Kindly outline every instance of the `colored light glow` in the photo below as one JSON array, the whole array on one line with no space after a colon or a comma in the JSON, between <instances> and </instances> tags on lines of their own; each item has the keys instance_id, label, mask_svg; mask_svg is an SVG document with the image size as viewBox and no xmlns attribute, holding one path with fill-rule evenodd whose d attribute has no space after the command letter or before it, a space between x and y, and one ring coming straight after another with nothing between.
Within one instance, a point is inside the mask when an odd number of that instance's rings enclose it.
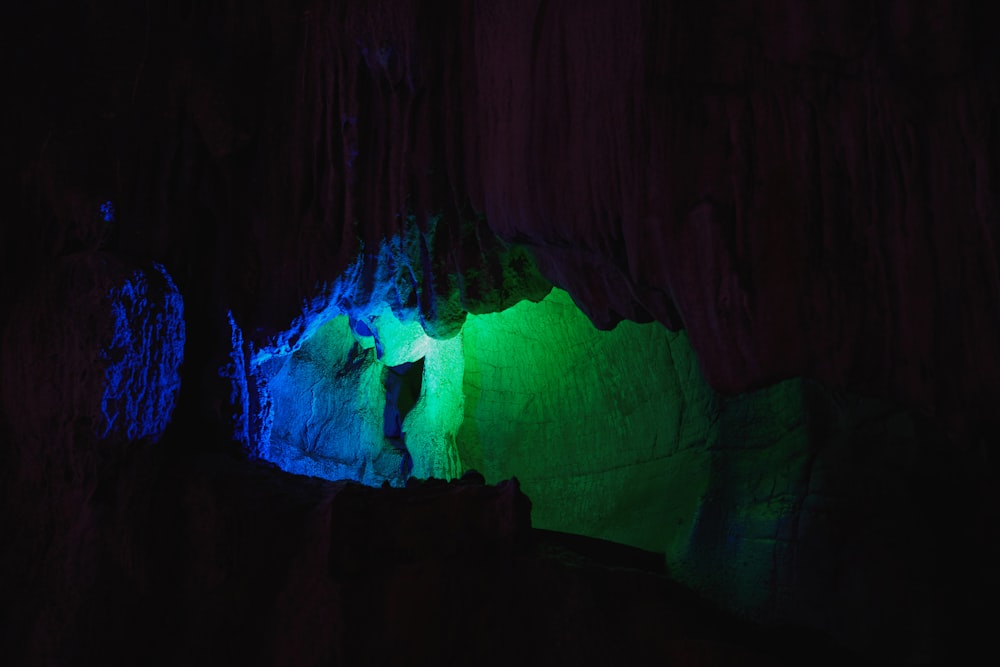
<instances>
[{"instance_id":1,"label":"colored light glow","mask_svg":"<svg viewBox=\"0 0 1000 667\"><path fill-rule=\"evenodd\" d=\"M288 470L321 477L354 479L373 484L404 482L405 456L410 456L413 476L451 478L476 468L492 483L516 475L535 504L534 521L537 526L593 535L663 551L663 519L687 531L708 482L709 454L692 446L705 434L695 406L711 401L683 335L670 333L658 325L625 322L611 331L598 331L563 291L555 289L539 303L524 301L499 313L468 317L460 334L443 341L426 336L418 321L401 322L388 307L353 319L341 315L327 323L294 354L266 362L274 413L270 443L262 455ZM401 444L385 432L386 386L389 369L424 359L420 396L403 421ZM668 497L655 492L666 483L675 491ZM681 372L691 386L683 387Z\"/></svg>"},{"instance_id":2,"label":"colored light glow","mask_svg":"<svg viewBox=\"0 0 1000 667\"><path fill-rule=\"evenodd\" d=\"M369 484L403 484L408 476L451 478L461 474L454 438L463 418L461 335L443 341L427 336L418 321L400 321L387 306L356 320L341 314L323 325L294 354L268 359L262 366L273 407L269 441L259 450L262 457L291 472L333 479L351 479ZM387 388L393 381L393 369L421 361L420 391L413 405L402 418L400 435L385 420L394 407L387 404Z\"/></svg>"},{"instance_id":3,"label":"colored light glow","mask_svg":"<svg viewBox=\"0 0 1000 667\"><path fill-rule=\"evenodd\" d=\"M130 440L157 439L162 435L173 412L180 385L180 368L183 357L184 337L183 301L172 279L163 266L155 263L155 274L137 271L108 293L111 337L102 348L101 357L105 376L104 389L101 399L101 423L96 431L99 438L115 437Z\"/></svg>"},{"instance_id":4,"label":"colored light glow","mask_svg":"<svg viewBox=\"0 0 1000 667\"><path fill-rule=\"evenodd\" d=\"M708 483L710 454L695 446L707 421L695 417L706 410L712 395L701 378L686 338L657 325L623 322L610 331L597 330L563 290L555 289L540 303L522 302L502 312L469 317L464 327L466 416L458 440L464 466L479 469L492 483L515 474L533 503L533 523L537 526L599 537L663 552L667 525L674 533L686 533Z\"/></svg>"},{"instance_id":5,"label":"colored light glow","mask_svg":"<svg viewBox=\"0 0 1000 667\"><path fill-rule=\"evenodd\" d=\"M476 468L491 484L516 475L532 502L534 526L598 537L665 553L675 577L694 583L712 581L747 608L763 603L781 532L789 520L808 449L799 381L787 381L754 393L731 397L719 397L705 382L685 333L673 333L656 324L621 323L611 331L598 331L565 293L555 288L539 303L523 301L499 313L468 316L460 333L444 341L427 336L417 320L400 321L388 306L328 321L293 354L272 357L260 366L273 403L272 431L261 455L289 471L332 479L349 478L372 484L404 484L407 476L451 478ZM422 359L419 395L406 414L399 405L399 374ZM727 546L720 561L720 538ZM400 417L402 438L394 423Z\"/></svg>"},{"instance_id":6,"label":"colored light glow","mask_svg":"<svg viewBox=\"0 0 1000 667\"><path fill-rule=\"evenodd\" d=\"M100 212L102 217L105 222L114 222L115 218L115 208L112 201L106 201L100 205Z\"/></svg>"}]
</instances>

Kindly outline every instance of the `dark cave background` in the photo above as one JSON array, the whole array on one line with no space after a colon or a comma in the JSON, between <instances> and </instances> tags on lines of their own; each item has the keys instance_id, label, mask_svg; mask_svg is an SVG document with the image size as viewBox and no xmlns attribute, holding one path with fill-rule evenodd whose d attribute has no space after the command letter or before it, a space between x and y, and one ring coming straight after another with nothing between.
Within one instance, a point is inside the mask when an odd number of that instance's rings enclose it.
<instances>
[{"instance_id":1,"label":"dark cave background","mask_svg":"<svg viewBox=\"0 0 1000 667\"><path fill-rule=\"evenodd\" d=\"M4 5L3 209L0 241L3 410L0 414L0 646L6 664L406 664L542 663L810 664L962 662L990 643L998 594L997 400L1000 395L1000 135L998 11L986 2L580 2L48 1ZM488 486L475 476L386 490L291 476L251 458L233 438L231 386L217 372L232 352L231 312L255 346L293 346L309 334L302 313L361 256L369 257L349 299L364 303L395 270L371 251L395 236L414 239L416 257L396 295L431 335L451 336L468 313L495 312L558 285L602 330L628 319L686 331L706 381L723 396L738 396L792 377L810 383L809 428L828 488L841 495L811 515L810 531L772 582L781 613L725 607L726 591L680 587L644 552L530 529L529 502L514 482ZM725 505L740 483L742 453L719 454L719 480L703 511ZM706 568L728 568L724 536L703 535Z\"/></svg>"}]
</instances>

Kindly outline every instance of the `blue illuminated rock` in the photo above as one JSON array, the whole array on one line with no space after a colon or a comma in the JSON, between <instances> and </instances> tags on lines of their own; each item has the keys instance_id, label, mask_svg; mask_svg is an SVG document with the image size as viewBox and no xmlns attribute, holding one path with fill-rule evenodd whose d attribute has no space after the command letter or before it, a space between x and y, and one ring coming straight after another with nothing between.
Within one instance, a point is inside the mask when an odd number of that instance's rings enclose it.
<instances>
[{"instance_id":1,"label":"blue illuminated rock","mask_svg":"<svg viewBox=\"0 0 1000 667\"><path fill-rule=\"evenodd\" d=\"M8 322L3 337L3 405L14 432L26 441L119 443L159 439L170 421L179 390L185 335L182 298L167 271L159 265L144 269L133 268L108 253L83 253L62 259L44 271L21 299Z\"/></svg>"}]
</instances>

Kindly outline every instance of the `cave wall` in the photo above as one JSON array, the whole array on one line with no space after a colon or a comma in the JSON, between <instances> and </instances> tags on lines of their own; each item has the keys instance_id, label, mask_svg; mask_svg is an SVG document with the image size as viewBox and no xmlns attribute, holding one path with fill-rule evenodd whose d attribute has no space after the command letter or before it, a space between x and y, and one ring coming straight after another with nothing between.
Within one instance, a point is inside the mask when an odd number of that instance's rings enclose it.
<instances>
[{"instance_id":1,"label":"cave wall","mask_svg":"<svg viewBox=\"0 0 1000 667\"><path fill-rule=\"evenodd\" d=\"M41 647L45 628L68 625L107 562L130 562L132 547L114 531L127 521L138 473L120 463L136 440L157 440L168 423L187 436L170 440L188 457L203 434L229 439L234 418L251 431L249 365L304 346L331 313L358 314L379 303L440 340L452 337L468 313L489 313L561 286L598 327L654 321L685 333L717 401L718 437L708 471L720 493L706 499L692 540L699 545L688 571L719 599L740 587L737 563L775 557L780 566L764 588L808 623L885 652L905 645L908 659L937 654L986 626L997 546L996 441L999 288L996 247L998 130L996 9L979 3L684 3L510 2L497 4L386 2L63 3L44 1L4 6L4 156L4 221L0 228L0 324L4 332L2 481L11 573L25 571L24 582L3 581L13 600L48 591L28 623ZM776 439L746 437L736 425L760 421L748 391L762 388L803 402L806 448ZM130 332L113 358L136 363L118 374L102 354L117 314L104 296L146 280L158 306L122 311ZM774 477L791 489L771 516L764 488ZM919 549L923 536L942 524L955 541ZM235 402L220 366L243 378L247 394ZM739 511L764 518L752 532L733 533ZM754 587L738 594L766 617ZM795 526L775 519L798 502ZM111 413L98 404L111 391Z\"/></svg>"},{"instance_id":2,"label":"cave wall","mask_svg":"<svg viewBox=\"0 0 1000 667\"><path fill-rule=\"evenodd\" d=\"M14 39L16 60L42 68L11 67L12 174L27 188L13 197L13 216L36 221L5 230L5 260L14 264L79 246L113 242L120 251L162 260L192 297L192 310L213 323L203 336L206 356L224 351L228 308L259 345L288 330L321 285L332 285L361 254L377 259L380 244L413 226L420 261L401 273L410 306L445 333L463 310L489 309L504 303L502 245L491 232L530 247L548 280L568 291L599 326L652 319L688 331L711 385L730 393L799 375L904 401L941 417L961 437L975 437L996 402L998 282L993 224L997 215L997 50L988 27L997 23L992 8L975 3L853 3L803 8L797 3L632 3L628 4L509 2L496 7L462 3L261 2L232 15L230 4L137 6L115 13L101 3L85 3L42 20L47 5L13 10L10 25L36 25L37 39ZM111 199L120 213L113 239L106 238L96 210ZM371 291L382 261L367 262L360 283ZM462 277L470 268L480 281L472 290Z\"/></svg>"},{"instance_id":3,"label":"cave wall","mask_svg":"<svg viewBox=\"0 0 1000 667\"><path fill-rule=\"evenodd\" d=\"M248 436L246 446L251 455L274 463L284 470L333 480L350 478L376 487L384 483L401 487L410 477L452 479L462 475L455 439L464 416L462 384L464 361L461 332L443 341L427 336L418 321L399 322L387 306L366 317L362 335L346 314L324 323L295 353L270 358L244 373L255 379L252 400L247 386L234 383L234 394L254 401L254 429Z\"/></svg>"},{"instance_id":4,"label":"cave wall","mask_svg":"<svg viewBox=\"0 0 1000 667\"><path fill-rule=\"evenodd\" d=\"M674 334L653 323L622 322L610 331L597 330L563 290L555 289L540 303L523 302L502 312L469 317L463 327L465 416L457 441L464 468L481 471L489 482L516 476L533 502L533 525L608 539L658 552L690 529L708 484L709 453L705 448L711 402L715 399L683 334Z\"/></svg>"},{"instance_id":5,"label":"cave wall","mask_svg":"<svg viewBox=\"0 0 1000 667\"><path fill-rule=\"evenodd\" d=\"M659 325L622 322L608 332L595 329L564 292L555 288L545 300L468 318L463 329L466 413L457 440L464 467L482 471L490 481L516 476L533 502L533 525L602 538L662 553L671 576L727 607L775 624L808 624L826 629L846 645L887 659L890 644L898 660L921 662L941 654L951 637L974 623L967 604L970 589L993 590L983 577L997 552L985 527L995 513L979 457L948 454L955 445L941 425L901 404L830 387L816 380L792 379L738 395L721 394L709 387L685 332L671 333ZM927 541L934 525L949 525L949 546Z\"/></svg>"},{"instance_id":6,"label":"cave wall","mask_svg":"<svg viewBox=\"0 0 1000 667\"><path fill-rule=\"evenodd\" d=\"M627 5L523 2L478 9L471 41L478 103L475 143L482 157L480 201L493 230L532 246L547 278L569 291L599 325L647 317L687 330L712 386L735 392L785 377L809 375L839 386L892 396L940 415L959 430L989 416L996 401L998 285L996 238L998 151L996 46L985 26L996 24L994 10L964 3L853 3L804 7L797 3L638 3Z\"/></svg>"},{"instance_id":7,"label":"cave wall","mask_svg":"<svg viewBox=\"0 0 1000 667\"><path fill-rule=\"evenodd\" d=\"M444 341L426 336L418 321L399 322L387 307L359 322L342 315L324 325L293 354L269 359L260 369L274 420L256 454L287 471L327 478L400 486L430 476L452 478L474 470L490 483L516 477L532 502L532 526L608 540L661 554L671 576L723 606L770 623L822 627L847 646L883 658L891 645L897 658L919 662L939 654L948 637L970 622L962 603L970 587L990 588L981 579L997 551L977 529L991 520L990 504L979 499L989 486L974 457L954 457L947 432L925 416L900 404L829 387L815 380L793 379L739 395L719 394L707 384L686 334L670 332L656 323L622 322L608 331L597 330L564 290L554 289L540 302L525 301L500 312L467 316L460 333ZM407 407L401 413L395 370L418 361ZM951 526L948 544L927 542L937 523ZM450 414L421 423L411 415ZM451 468L434 468L435 461L454 461Z\"/></svg>"}]
</instances>

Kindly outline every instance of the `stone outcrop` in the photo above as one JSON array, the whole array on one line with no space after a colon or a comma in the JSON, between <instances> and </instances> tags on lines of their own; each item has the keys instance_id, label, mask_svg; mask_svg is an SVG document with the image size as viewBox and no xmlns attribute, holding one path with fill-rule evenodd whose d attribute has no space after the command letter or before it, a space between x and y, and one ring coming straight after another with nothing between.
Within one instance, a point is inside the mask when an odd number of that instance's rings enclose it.
<instances>
[{"instance_id":1,"label":"stone outcrop","mask_svg":"<svg viewBox=\"0 0 1000 667\"><path fill-rule=\"evenodd\" d=\"M32 449L58 443L77 442L80 448L99 440L108 447L141 440L156 442L169 424L180 389L180 373L185 341L183 300L170 276L160 264L145 269L133 268L113 254L92 252L69 255L39 268L6 320L3 338L2 396L6 420L15 438L24 443L28 457Z\"/></svg>"},{"instance_id":2,"label":"stone outcrop","mask_svg":"<svg viewBox=\"0 0 1000 667\"><path fill-rule=\"evenodd\" d=\"M0 328L4 333L0 471L5 566L0 599L25 602L25 620L4 608L3 636L26 659L59 663L86 622L108 647L122 624L151 641L181 637L190 649L222 650L206 632L236 633L223 619L251 595L272 595L305 547L276 514L259 524L240 518L255 551L236 538L217 537L218 516L241 517L259 489L276 489L277 505L296 495L297 482L256 482L250 467L229 468L232 483L162 485L155 503L141 492L143 482L185 461L203 440L220 450L233 430L251 433L252 364L302 348L333 314L363 320L384 307L440 340L453 340L466 313L488 313L561 286L596 325L607 329L624 319L683 329L712 393L707 412L716 438L704 459L713 492L699 502L691 557L674 570L713 596L771 619L753 600L786 605L800 620L885 659L954 661L948 652L982 636L997 584L996 410L1000 392L1000 279L996 230L1000 198L1000 44L993 35L1000 16L991 2L816 2L457 2L264 0L210 3L41 2L5 5L3 133L0 244ZM207 605L211 632L175 613L165 632L93 602L112 590L121 609L140 610L151 587L177 605ZM805 424L777 409L772 433L749 390L801 402ZM385 594L365 619L411 619L414 601ZM763 568L770 557L775 575L747 589L737 580L740 563ZM557 630L579 638L608 619L595 612ZM650 638L683 614L652 604ZM604 584L560 570L581 599ZM176 541L128 532L135 523L164 528ZM419 583L408 562L391 560L391 576ZM234 570L224 564L229 549L252 555ZM191 591L231 577L216 598ZM539 608L562 609L558 591ZM315 604L329 604L321 577ZM447 569L432 548L438 580Z\"/></svg>"}]
</instances>

